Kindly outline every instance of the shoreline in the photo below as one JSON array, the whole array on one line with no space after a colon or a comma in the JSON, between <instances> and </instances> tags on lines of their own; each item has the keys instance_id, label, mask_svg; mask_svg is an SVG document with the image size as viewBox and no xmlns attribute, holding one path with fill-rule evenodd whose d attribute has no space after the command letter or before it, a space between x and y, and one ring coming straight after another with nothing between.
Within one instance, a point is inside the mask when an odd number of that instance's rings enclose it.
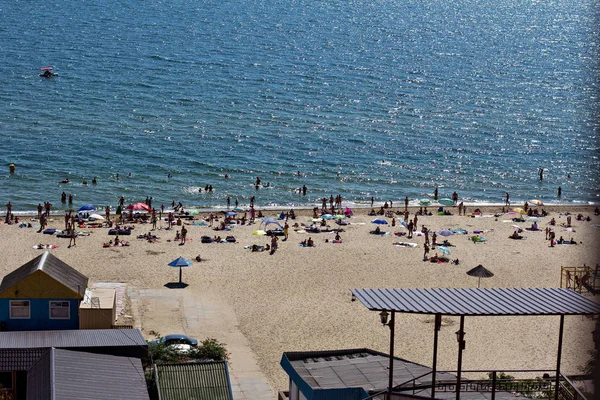
<instances>
[{"instance_id":1,"label":"shoreline","mask_svg":"<svg viewBox=\"0 0 600 400\"><path fill-rule=\"evenodd\" d=\"M528 207L533 208L552 210L564 210L569 209L580 210L593 209L600 206L600 203L550 203L539 206L533 205L529 203ZM256 211L278 212L293 209L297 212L312 211L314 207L320 208L321 204L314 203L313 207L305 205L276 205L255 206ZM508 211L524 205L516 202L507 207L504 203L464 203L464 206L471 208L479 208L483 212L501 212L503 207ZM224 213L236 207L233 205L228 208L226 206L204 207L183 207L186 212L193 211L194 216L213 213ZM354 210L369 210L372 208L376 211L384 205L384 202L374 202L373 207L367 204L344 202L343 208L347 207ZM37 210L13 210L12 214L21 217L33 217L37 216ZM458 206L445 206L433 203L427 207L429 211L434 212L440 207L450 210L458 210ZM62 216L69 212L77 212L76 208L70 209L51 210L49 215ZM413 202L409 202L408 209L410 211L424 207ZM396 206L387 208L386 210L401 211L405 209L403 203L401 207ZM103 215L105 206L98 206L96 211L91 212ZM245 204L239 204L245 211L249 211L249 205ZM0 216L6 217L6 209L0 210ZM171 208L165 208L164 214L174 211ZM111 206L111 213L117 208Z\"/></svg>"}]
</instances>

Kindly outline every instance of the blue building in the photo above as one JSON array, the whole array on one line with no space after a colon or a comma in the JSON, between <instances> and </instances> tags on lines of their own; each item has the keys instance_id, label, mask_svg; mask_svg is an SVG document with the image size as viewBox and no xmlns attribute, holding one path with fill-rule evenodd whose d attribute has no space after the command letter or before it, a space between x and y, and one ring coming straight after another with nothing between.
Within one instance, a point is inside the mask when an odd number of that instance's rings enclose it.
<instances>
[{"instance_id":1,"label":"blue building","mask_svg":"<svg viewBox=\"0 0 600 400\"><path fill-rule=\"evenodd\" d=\"M89 279L47 251L4 277L0 286L0 330L10 331L79 329L79 316L78 309L88 283Z\"/></svg>"}]
</instances>

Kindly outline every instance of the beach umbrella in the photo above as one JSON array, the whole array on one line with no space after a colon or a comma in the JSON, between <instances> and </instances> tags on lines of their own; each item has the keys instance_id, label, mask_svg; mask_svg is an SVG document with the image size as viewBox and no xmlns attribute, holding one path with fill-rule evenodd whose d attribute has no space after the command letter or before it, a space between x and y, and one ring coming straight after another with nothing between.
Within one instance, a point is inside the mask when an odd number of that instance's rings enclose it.
<instances>
[{"instance_id":1,"label":"beach umbrella","mask_svg":"<svg viewBox=\"0 0 600 400\"><path fill-rule=\"evenodd\" d=\"M441 246L437 248L443 253L447 255L450 255L451 253L451 251L446 247Z\"/></svg>"},{"instance_id":2,"label":"beach umbrella","mask_svg":"<svg viewBox=\"0 0 600 400\"><path fill-rule=\"evenodd\" d=\"M323 219L324 219L328 220L333 219L333 215L329 214L325 214L320 217Z\"/></svg>"},{"instance_id":3,"label":"beach umbrella","mask_svg":"<svg viewBox=\"0 0 600 400\"><path fill-rule=\"evenodd\" d=\"M524 214L528 213L523 209L521 208L514 208L513 211L517 213Z\"/></svg>"},{"instance_id":4,"label":"beach umbrella","mask_svg":"<svg viewBox=\"0 0 600 400\"><path fill-rule=\"evenodd\" d=\"M431 203L432 202L428 199L423 199L419 200L419 205L424 206L429 206ZM454 204L453 201L452 204Z\"/></svg>"},{"instance_id":5,"label":"beach umbrella","mask_svg":"<svg viewBox=\"0 0 600 400\"><path fill-rule=\"evenodd\" d=\"M382 225L384 224L388 224L388 223L385 219L381 218L378 218L374 220L371 222L374 224Z\"/></svg>"},{"instance_id":6,"label":"beach umbrella","mask_svg":"<svg viewBox=\"0 0 600 400\"><path fill-rule=\"evenodd\" d=\"M89 216L89 220L105 220L105 218L98 214L92 214Z\"/></svg>"},{"instance_id":7,"label":"beach umbrella","mask_svg":"<svg viewBox=\"0 0 600 400\"><path fill-rule=\"evenodd\" d=\"M347 218L344 216L346 215L337 214L339 215L335 215L334 214L333 219L340 220Z\"/></svg>"},{"instance_id":8,"label":"beach umbrella","mask_svg":"<svg viewBox=\"0 0 600 400\"><path fill-rule=\"evenodd\" d=\"M441 198L443 199L439 199L438 202L440 205L447 206L452 206L454 205L454 201L452 199L448 198Z\"/></svg>"},{"instance_id":9,"label":"beach umbrella","mask_svg":"<svg viewBox=\"0 0 600 400\"><path fill-rule=\"evenodd\" d=\"M236 212L230 211L226 213L226 216L232 217L230 216L236 216Z\"/></svg>"},{"instance_id":10,"label":"beach umbrella","mask_svg":"<svg viewBox=\"0 0 600 400\"><path fill-rule=\"evenodd\" d=\"M174 267L178 267L180 268L179 273L179 284L183 283L182 282L182 267L187 267L192 265L192 262L182 257L178 257L178 258L169 263L168 266Z\"/></svg>"},{"instance_id":11,"label":"beach umbrella","mask_svg":"<svg viewBox=\"0 0 600 400\"><path fill-rule=\"evenodd\" d=\"M521 229L523 228L518 225L512 225L510 226L516 229L523 230Z\"/></svg>"},{"instance_id":12,"label":"beach umbrella","mask_svg":"<svg viewBox=\"0 0 600 400\"><path fill-rule=\"evenodd\" d=\"M444 236L449 236L453 235L453 232L451 230L445 229L440 231L439 230L439 235Z\"/></svg>"},{"instance_id":13,"label":"beach umbrella","mask_svg":"<svg viewBox=\"0 0 600 400\"><path fill-rule=\"evenodd\" d=\"M139 203L129 204L126 208L125 206L125 210L132 211L144 211L149 212L152 210L151 209L147 204L138 202Z\"/></svg>"},{"instance_id":14,"label":"beach umbrella","mask_svg":"<svg viewBox=\"0 0 600 400\"><path fill-rule=\"evenodd\" d=\"M321 218L313 218L309 221L314 222L320 222L321 220Z\"/></svg>"},{"instance_id":15,"label":"beach umbrella","mask_svg":"<svg viewBox=\"0 0 600 400\"><path fill-rule=\"evenodd\" d=\"M238 212L242 212L244 211L241 207L237 207L233 209L233 211Z\"/></svg>"},{"instance_id":16,"label":"beach umbrella","mask_svg":"<svg viewBox=\"0 0 600 400\"><path fill-rule=\"evenodd\" d=\"M527 201L531 204L533 204L538 206L542 206L545 204L540 200L534 199Z\"/></svg>"},{"instance_id":17,"label":"beach umbrella","mask_svg":"<svg viewBox=\"0 0 600 400\"><path fill-rule=\"evenodd\" d=\"M528 217L526 221L529 222L540 222L540 219L536 217L530 216L532 217Z\"/></svg>"},{"instance_id":18,"label":"beach umbrella","mask_svg":"<svg viewBox=\"0 0 600 400\"><path fill-rule=\"evenodd\" d=\"M468 271L467 270L467 274L471 276L478 277L478 289L480 286L480 279L483 278L487 278L492 277L495 275L490 271L488 270L480 264L476 267Z\"/></svg>"},{"instance_id":19,"label":"beach umbrella","mask_svg":"<svg viewBox=\"0 0 600 400\"><path fill-rule=\"evenodd\" d=\"M96 207L94 205L90 204L84 204L77 210L80 211L96 211Z\"/></svg>"},{"instance_id":20,"label":"beach umbrella","mask_svg":"<svg viewBox=\"0 0 600 400\"><path fill-rule=\"evenodd\" d=\"M198 215L201 213L199 212L201 211L197 210L193 209L195 210L191 210L190 209L189 214L194 215Z\"/></svg>"},{"instance_id":21,"label":"beach umbrella","mask_svg":"<svg viewBox=\"0 0 600 400\"><path fill-rule=\"evenodd\" d=\"M405 220L400 220L400 224L405 228L408 229L408 226Z\"/></svg>"},{"instance_id":22,"label":"beach umbrella","mask_svg":"<svg viewBox=\"0 0 600 400\"><path fill-rule=\"evenodd\" d=\"M251 233L254 235L266 235L266 231L262 230L256 230Z\"/></svg>"}]
</instances>

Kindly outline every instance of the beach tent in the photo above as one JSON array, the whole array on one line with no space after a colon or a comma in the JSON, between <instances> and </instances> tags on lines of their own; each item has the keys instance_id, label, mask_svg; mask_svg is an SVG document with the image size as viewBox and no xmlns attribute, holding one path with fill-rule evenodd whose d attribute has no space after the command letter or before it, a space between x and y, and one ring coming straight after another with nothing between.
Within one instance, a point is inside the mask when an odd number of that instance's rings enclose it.
<instances>
[{"instance_id":1,"label":"beach tent","mask_svg":"<svg viewBox=\"0 0 600 400\"><path fill-rule=\"evenodd\" d=\"M79 212L84 211L96 211L96 207L94 205L90 204L83 204L78 210Z\"/></svg>"},{"instance_id":2,"label":"beach tent","mask_svg":"<svg viewBox=\"0 0 600 400\"><path fill-rule=\"evenodd\" d=\"M284 229L274 218L268 217L264 219L259 226L260 228L264 230L268 230L268 226L272 225L276 225L278 227L282 230Z\"/></svg>"}]
</instances>

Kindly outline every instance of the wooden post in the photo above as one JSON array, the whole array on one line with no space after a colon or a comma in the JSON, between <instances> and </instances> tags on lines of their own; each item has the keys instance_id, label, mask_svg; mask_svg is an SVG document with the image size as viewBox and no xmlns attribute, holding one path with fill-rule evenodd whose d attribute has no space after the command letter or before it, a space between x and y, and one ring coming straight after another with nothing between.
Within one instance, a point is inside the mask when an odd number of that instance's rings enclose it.
<instances>
[{"instance_id":1,"label":"wooden post","mask_svg":"<svg viewBox=\"0 0 600 400\"><path fill-rule=\"evenodd\" d=\"M436 382L437 364L437 357L438 337L438 333L441 327L441 314L435 314L434 333L434 339L432 371L432 377L431 398L434 399L435 397Z\"/></svg>"},{"instance_id":2,"label":"wooden post","mask_svg":"<svg viewBox=\"0 0 600 400\"><path fill-rule=\"evenodd\" d=\"M560 315L560 323L558 343L557 358L556 374L555 381L555 390L554 399L557 400L559 399L560 377L560 371L562 352L562 346L564 326L564 315Z\"/></svg>"},{"instance_id":3,"label":"wooden post","mask_svg":"<svg viewBox=\"0 0 600 400\"><path fill-rule=\"evenodd\" d=\"M390 338L389 371L388 394L388 400L392 400L393 378L393 363L394 357L395 323L395 311L391 310L391 318L389 323L390 331Z\"/></svg>"},{"instance_id":4,"label":"wooden post","mask_svg":"<svg viewBox=\"0 0 600 400\"><path fill-rule=\"evenodd\" d=\"M460 327L457 333L457 337L459 344L457 374L456 400L460 400L461 381L462 359L462 354L464 347L464 315L460 315Z\"/></svg>"}]
</instances>

